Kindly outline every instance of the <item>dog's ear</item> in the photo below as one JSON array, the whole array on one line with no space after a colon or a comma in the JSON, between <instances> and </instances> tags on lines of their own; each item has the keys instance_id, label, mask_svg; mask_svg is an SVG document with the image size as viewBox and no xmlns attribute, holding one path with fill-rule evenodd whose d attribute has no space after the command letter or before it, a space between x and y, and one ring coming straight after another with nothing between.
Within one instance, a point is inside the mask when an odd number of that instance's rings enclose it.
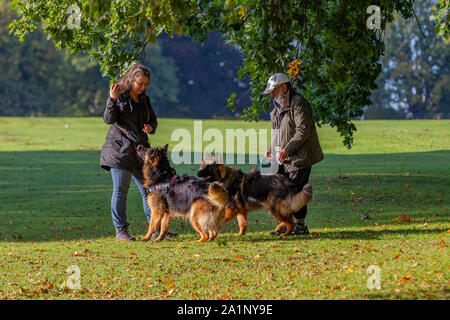
<instances>
[{"instance_id":1,"label":"dog's ear","mask_svg":"<svg viewBox=\"0 0 450 320\"><path fill-rule=\"evenodd\" d=\"M204 150L203 159L205 161L207 161L211 159L211 156L209 152L205 151Z\"/></svg>"},{"instance_id":2,"label":"dog's ear","mask_svg":"<svg viewBox=\"0 0 450 320\"><path fill-rule=\"evenodd\" d=\"M168 144L167 144L163 147L163 151L166 156L167 156L168 150Z\"/></svg>"},{"instance_id":3,"label":"dog's ear","mask_svg":"<svg viewBox=\"0 0 450 320\"><path fill-rule=\"evenodd\" d=\"M221 157L219 153L217 152L216 151L214 158L216 164L223 164L222 158Z\"/></svg>"}]
</instances>

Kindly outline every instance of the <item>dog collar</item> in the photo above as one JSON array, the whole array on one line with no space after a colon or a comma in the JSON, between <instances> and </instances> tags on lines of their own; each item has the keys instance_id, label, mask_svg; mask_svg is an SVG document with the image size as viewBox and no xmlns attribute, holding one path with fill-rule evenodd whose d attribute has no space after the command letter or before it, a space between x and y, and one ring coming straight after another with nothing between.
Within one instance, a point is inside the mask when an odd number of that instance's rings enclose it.
<instances>
[{"instance_id":1,"label":"dog collar","mask_svg":"<svg viewBox=\"0 0 450 320\"><path fill-rule=\"evenodd\" d=\"M151 193L159 191L163 192L167 191L168 188L170 184L171 183L175 180L176 176L172 176L169 181L151 186L152 187L148 188L148 193Z\"/></svg>"}]
</instances>

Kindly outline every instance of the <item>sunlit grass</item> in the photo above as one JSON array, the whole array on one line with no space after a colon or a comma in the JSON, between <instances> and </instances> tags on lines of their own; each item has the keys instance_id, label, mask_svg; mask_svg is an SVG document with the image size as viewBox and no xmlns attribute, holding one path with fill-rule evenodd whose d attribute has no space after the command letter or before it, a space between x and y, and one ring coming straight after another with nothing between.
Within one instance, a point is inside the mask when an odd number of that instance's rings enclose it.
<instances>
[{"instance_id":1,"label":"sunlit grass","mask_svg":"<svg viewBox=\"0 0 450 320\"><path fill-rule=\"evenodd\" d=\"M233 236L238 231L237 222L230 223L219 234L217 242L199 244L191 242L198 237L188 223L175 219L170 230L181 234L178 238L158 243L119 243L114 240L114 231L110 215L111 177L99 167L99 155L108 127L99 118L50 118L46 119L0 118L0 298L27 299L149 299L448 299L449 260L448 251L449 232L450 142L450 121L361 121L356 123L355 144L350 151L342 145L341 138L332 127L318 129L326 160L314 166L311 177L314 197L308 208L307 222L312 232L311 236L275 237L268 235L278 223L264 211L250 212L248 232L243 238ZM145 218L137 188L131 185L127 209L131 233L142 237L146 232ZM158 133L150 137L152 145L175 145L169 140L174 129L181 128L193 130L193 120L177 119L160 119ZM271 128L267 122L251 123L233 121L207 120L203 122L203 132L215 127L225 134L226 129ZM70 277L65 270L72 265L79 266L81 273L81 288L77 290L63 289L59 286ZM370 265L379 266L381 271L381 290L367 289L368 269ZM175 166L177 173L195 175L198 164ZM245 172L255 165L241 165ZM371 219L360 220L364 213L368 213Z\"/></svg>"}]
</instances>

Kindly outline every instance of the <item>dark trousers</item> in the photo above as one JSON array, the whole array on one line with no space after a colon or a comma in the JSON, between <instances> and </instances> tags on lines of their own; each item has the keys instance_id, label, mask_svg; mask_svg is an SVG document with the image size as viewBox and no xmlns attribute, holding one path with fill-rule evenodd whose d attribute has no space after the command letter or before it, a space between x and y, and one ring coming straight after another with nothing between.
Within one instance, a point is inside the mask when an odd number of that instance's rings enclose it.
<instances>
[{"instance_id":1,"label":"dark trousers","mask_svg":"<svg viewBox=\"0 0 450 320\"><path fill-rule=\"evenodd\" d=\"M290 181L297 185L298 191L296 192L300 192L303 188L304 186L309 180L310 175L311 171L311 167L308 167L304 168L294 171L290 172L286 172L283 165L279 166L278 174L281 174L288 178L289 180ZM306 217L307 211L307 207L306 204L303 208L293 214L294 218L297 219L303 219Z\"/></svg>"}]
</instances>

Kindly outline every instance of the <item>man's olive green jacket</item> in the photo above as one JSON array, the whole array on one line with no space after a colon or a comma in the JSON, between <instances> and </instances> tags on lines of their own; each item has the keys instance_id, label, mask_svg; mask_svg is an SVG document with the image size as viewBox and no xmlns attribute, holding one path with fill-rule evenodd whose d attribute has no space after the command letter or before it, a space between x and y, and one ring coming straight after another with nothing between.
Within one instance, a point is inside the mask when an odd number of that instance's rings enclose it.
<instances>
[{"instance_id":1,"label":"man's olive green jacket","mask_svg":"<svg viewBox=\"0 0 450 320\"><path fill-rule=\"evenodd\" d=\"M279 142L275 141L274 134L272 136L272 151L277 144L288 152L288 157L283 164L286 171L289 172L314 165L324 159L324 156L319 141L312 110L310 103L300 94L291 89L290 105L279 109L277 104L270 114L272 125L272 129L279 129Z\"/></svg>"}]
</instances>

